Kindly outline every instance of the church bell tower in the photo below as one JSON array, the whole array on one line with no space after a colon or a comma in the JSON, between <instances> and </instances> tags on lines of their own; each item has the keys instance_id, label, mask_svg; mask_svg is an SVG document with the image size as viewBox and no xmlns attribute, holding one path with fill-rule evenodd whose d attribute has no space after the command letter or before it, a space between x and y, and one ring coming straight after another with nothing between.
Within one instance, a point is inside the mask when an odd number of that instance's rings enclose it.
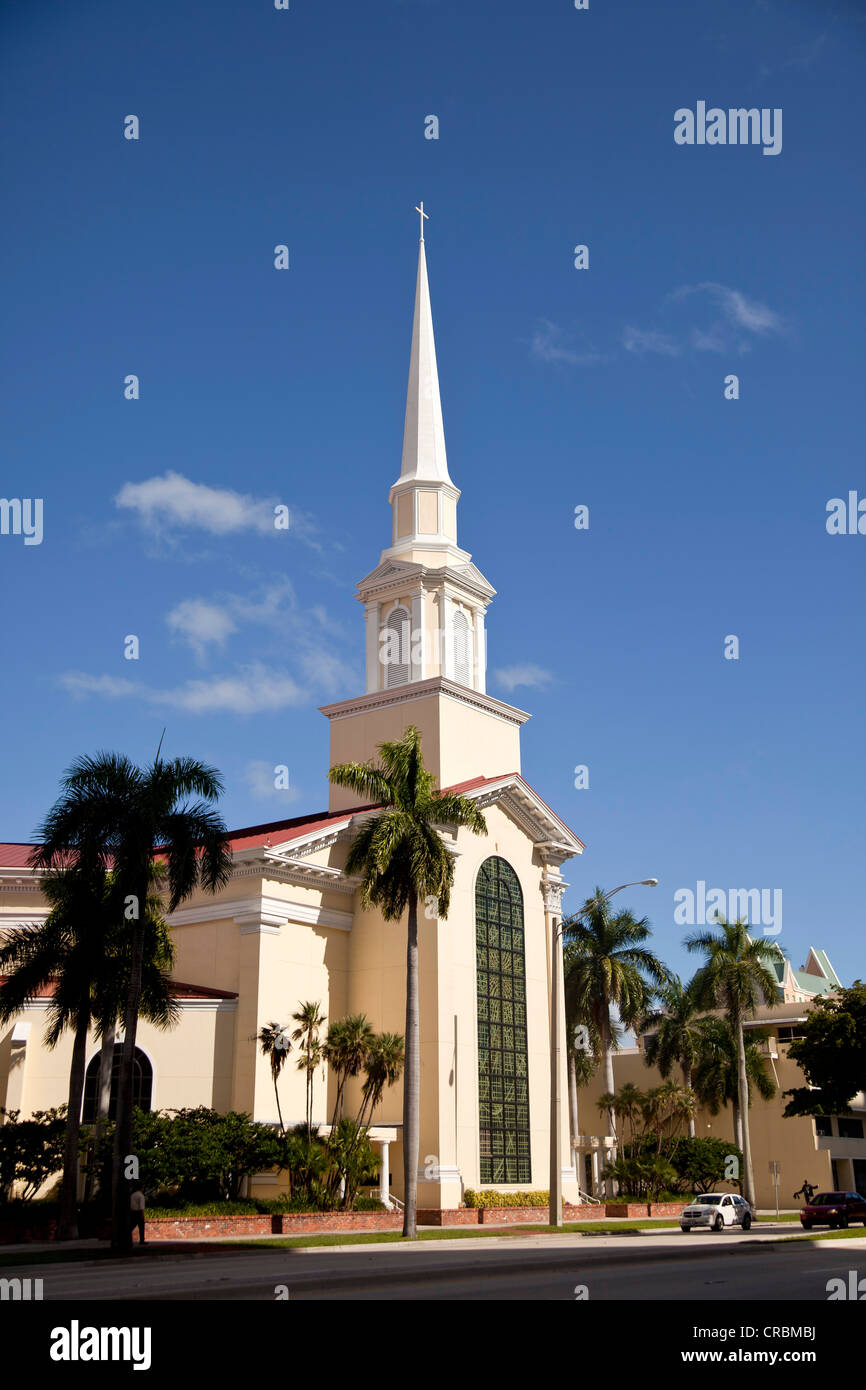
<instances>
[{"instance_id":1,"label":"church bell tower","mask_svg":"<svg viewBox=\"0 0 866 1390\"><path fill-rule=\"evenodd\" d=\"M379 742L397 738L413 722L421 732L425 761L443 788L479 776L491 776L520 771L519 728L529 715L487 695L485 614L495 591L457 540L457 510L460 492L451 479L448 468L426 259L423 202L420 206L421 228L401 470L387 497L392 511L391 545L381 553L379 565L359 583L357 596L364 607L366 622L366 695L322 708L331 723L331 763L373 759ZM342 809L358 800L344 789L331 787L331 809Z\"/></svg>"}]
</instances>

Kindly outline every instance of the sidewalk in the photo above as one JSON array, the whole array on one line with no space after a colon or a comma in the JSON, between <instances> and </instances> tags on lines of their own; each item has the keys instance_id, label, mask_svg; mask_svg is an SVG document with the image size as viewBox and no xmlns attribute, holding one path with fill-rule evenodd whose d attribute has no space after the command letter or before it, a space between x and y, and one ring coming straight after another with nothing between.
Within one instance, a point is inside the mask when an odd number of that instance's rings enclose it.
<instances>
[{"instance_id":1,"label":"sidewalk","mask_svg":"<svg viewBox=\"0 0 866 1390\"><path fill-rule=\"evenodd\" d=\"M503 1244L517 1248L540 1248L548 1242L588 1241L604 1249L610 1241L669 1243L673 1236L678 1245L684 1238L676 1220L672 1218L666 1225L639 1230L631 1229L638 1218L601 1218L607 1224L627 1228L627 1235L615 1232L574 1231L559 1233L548 1231L526 1231L522 1227L505 1224L479 1227L479 1235L470 1234L473 1228L450 1228L460 1230L459 1236L431 1241L388 1241L366 1244L362 1242L307 1247L306 1253L333 1252L363 1249L404 1250L416 1248L430 1249L457 1245L462 1249L482 1249ZM307 1238L302 1236L246 1235L218 1235L192 1240L149 1239L141 1249L139 1241L134 1242L134 1256L205 1253L219 1246L253 1244ZM16 1255L91 1251L97 1256L109 1250L109 1242L90 1238L72 1241L24 1242L0 1246L0 1267L5 1256ZM757 1223L748 1234L738 1231L737 1236L751 1243L778 1240L780 1236L801 1234L800 1222L774 1221ZM722 1243L733 1231L714 1236L712 1232L698 1231L687 1238L697 1246L703 1236ZM419 1226L419 1232L439 1232L444 1228ZM375 1230L359 1231L352 1234L381 1234Z\"/></svg>"}]
</instances>

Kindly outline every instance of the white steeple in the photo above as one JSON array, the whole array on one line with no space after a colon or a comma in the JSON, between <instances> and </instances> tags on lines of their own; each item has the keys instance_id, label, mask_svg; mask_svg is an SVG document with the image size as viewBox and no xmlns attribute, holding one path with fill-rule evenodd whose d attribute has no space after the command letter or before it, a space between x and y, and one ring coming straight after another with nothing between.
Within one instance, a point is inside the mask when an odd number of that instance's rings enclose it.
<instances>
[{"instance_id":1,"label":"white steeple","mask_svg":"<svg viewBox=\"0 0 866 1390\"><path fill-rule=\"evenodd\" d=\"M460 493L451 480L448 469L423 231L426 215L422 204L416 209L421 215L421 230L404 432L401 474L388 493L393 512L392 545L383 555L413 557L421 551L427 564L469 559L457 546L457 503Z\"/></svg>"},{"instance_id":2,"label":"white steeple","mask_svg":"<svg viewBox=\"0 0 866 1390\"><path fill-rule=\"evenodd\" d=\"M413 327L400 482L410 480L451 483L447 460L424 240L423 233L420 242Z\"/></svg>"}]
</instances>

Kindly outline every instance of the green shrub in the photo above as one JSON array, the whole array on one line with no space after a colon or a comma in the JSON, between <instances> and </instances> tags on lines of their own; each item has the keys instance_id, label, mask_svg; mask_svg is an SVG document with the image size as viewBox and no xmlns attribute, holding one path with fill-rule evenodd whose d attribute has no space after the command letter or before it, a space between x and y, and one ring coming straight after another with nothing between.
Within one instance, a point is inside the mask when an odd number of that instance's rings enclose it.
<instances>
[{"instance_id":1,"label":"green shrub","mask_svg":"<svg viewBox=\"0 0 866 1390\"><path fill-rule=\"evenodd\" d=\"M19 1121L19 1111L10 1111L0 1108L0 1205L9 1198L14 1183L24 1184L20 1196L25 1200L32 1199L45 1181L62 1167L66 1125L66 1106L61 1106L48 1110L36 1111L29 1120Z\"/></svg>"},{"instance_id":2,"label":"green shrub","mask_svg":"<svg viewBox=\"0 0 866 1390\"><path fill-rule=\"evenodd\" d=\"M356 1197L354 1205L354 1210L363 1212L382 1211L386 1210L385 1206L379 1199L362 1194Z\"/></svg>"},{"instance_id":3,"label":"green shrub","mask_svg":"<svg viewBox=\"0 0 866 1390\"><path fill-rule=\"evenodd\" d=\"M503 1207L521 1208L526 1207L547 1207L549 1203L549 1191L508 1192L477 1192L468 1188L464 1195L464 1204L466 1208Z\"/></svg>"}]
</instances>

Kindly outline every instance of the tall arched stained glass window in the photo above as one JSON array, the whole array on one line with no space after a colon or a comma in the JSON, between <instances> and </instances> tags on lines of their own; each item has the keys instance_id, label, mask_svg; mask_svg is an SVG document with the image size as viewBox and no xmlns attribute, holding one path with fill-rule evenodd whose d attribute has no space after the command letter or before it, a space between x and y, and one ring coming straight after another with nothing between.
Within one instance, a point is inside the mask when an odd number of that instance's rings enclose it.
<instances>
[{"instance_id":1,"label":"tall arched stained glass window","mask_svg":"<svg viewBox=\"0 0 866 1390\"><path fill-rule=\"evenodd\" d=\"M523 900L519 880L509 864L503 858L491 857L481 866L476 885L476 942L479 1080L480 1182L487 1185L531 1182Z\"/></svg>"}]
</instances>

